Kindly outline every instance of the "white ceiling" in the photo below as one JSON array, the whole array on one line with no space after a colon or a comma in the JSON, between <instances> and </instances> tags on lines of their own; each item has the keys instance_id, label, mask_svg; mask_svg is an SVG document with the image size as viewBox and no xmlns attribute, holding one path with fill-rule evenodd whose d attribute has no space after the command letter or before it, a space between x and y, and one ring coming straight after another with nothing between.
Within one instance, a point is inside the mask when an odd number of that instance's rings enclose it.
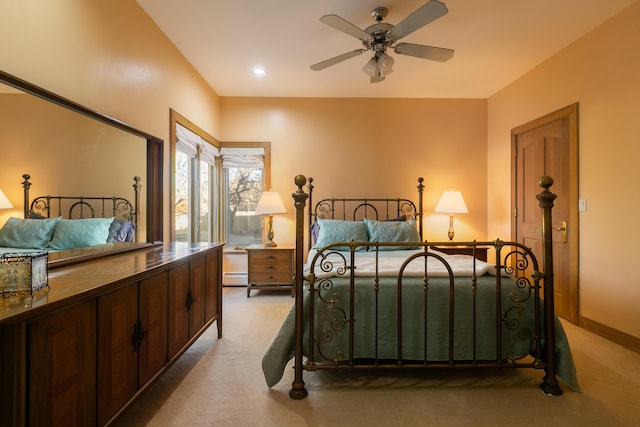
<instances>
[{"instance_id":1,"label":"white ceiling","mask_svg":"<svg viewBox=\"0 0 640 427\"><path fill-rule=\"evenodd\" d=\"M281 97L387 97L410 98L487 98L635 1L627 0L444 0L449 10L448 14L407 36L401 41L455 49L455 54L448 62L442 63L391 53L395 58L394 72L381 83L371 84L361 69L372 55L368 52L321 71L311 71L309 65L361 47L361 41L319 22L321 15L336 14L363 29L375 22L369 14L374 7L384 6L390 9L385 21L395 25L427 1L420 0L136 0L220 96ZM265 67L268 74L262 78L253 77L251 70L256 64Z\"/></svg>"}]
</instances>

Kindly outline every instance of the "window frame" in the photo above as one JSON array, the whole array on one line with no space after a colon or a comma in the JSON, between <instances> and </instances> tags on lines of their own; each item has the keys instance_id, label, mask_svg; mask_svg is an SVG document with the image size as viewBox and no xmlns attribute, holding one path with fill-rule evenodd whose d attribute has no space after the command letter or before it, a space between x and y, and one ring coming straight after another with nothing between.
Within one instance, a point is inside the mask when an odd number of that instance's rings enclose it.
<instances>
[{"instance_id":1,"label":"window frame","mask_svg":"<svg viewBox=\"0 0 640 427\"><path fill-rule=\"evenodd\" d=\"M170 217L169 234L172 241L176 241L176 235L175 196L176 184L175 180L176 174L176 149L177 143L176 124L179 124L199 136L208 143L220 149L221 146L218 140L174 110L170 108L170 167L171 171L170 180ZM213 176L214 182L210 184L210 196L209 241L220 241L221 230L219 222L221 204L220 189L220 166L219 161L216 161L215 170ZM196 179L196 184L200 180L200 161L199 157L190 159L192 173L189 175L191 180ZM189 241L197 241L198 236L194 236L193 218L189 218L190 232ZM194 193L190 195L190 204L194 199ZM192 185L192 193L197 185Z\"/></svg>"},{"instance_id":2,"label":"window frame","mask_svg":"<svg viewBox=\"0 0 640 427\"><path fill-rule=\"evenodd\" d=\"M245 148L262 148L264 152L263 181L263 191L267 189L271 188L271 142L256 142L238 141L228 142L222 141L220 147ZM226 239L227 233L227 225L228 221L226 216L228 203L226 196L228 193L228 188L227 175L221 166L220 171L220 223L220 238ZM262 225L262 242L264 242L264 224ZM235 248L227 248L231 250Z\"/></svg>"},{"instance_id":3,"label":"window frame","mask_svg":"<svg viewBox=\"0 0 640 427\"><path fill-rule=\"evenodd\" d=\"M271 188L271 142L241 141L219 141L202 129L174 110L170 108L170 195L169 199L170 209L169 234L171 241L176 241L175 191L176 155L176 148L177 142L176 127L177 123L198 135L205 141L219 149L223 147L246 148L262 148L264 152L263 183L263 191ZM227 222L226 213L227 200L226 199L227 189L226 174L222 167L221 158L217 158L213 176L214 182L210 187L210 206L209 233L211 241L223 241L226 237L226 226ZM225 250L233 250L233 248L225 248ZM199 163L196 167L199 173ZM262 239L264 243L264 229ZM190 223L194 220L190 218ZM193 232L193 227L189 228Z\"/></svg>"}]
</instances>

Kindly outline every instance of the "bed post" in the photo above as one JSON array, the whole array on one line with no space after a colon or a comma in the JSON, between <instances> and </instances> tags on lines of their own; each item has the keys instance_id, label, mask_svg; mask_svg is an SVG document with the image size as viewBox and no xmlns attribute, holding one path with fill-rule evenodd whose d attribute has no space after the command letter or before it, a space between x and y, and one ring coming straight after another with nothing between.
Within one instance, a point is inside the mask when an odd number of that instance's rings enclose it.
<instances>
[{"instance_id":1,"label":"bed post","mask_svg":"<svg viewBox=\"0 0 640 427\"><path fill-rule=\"evenodd\" d=\"M141 178L138 176L134 176L134 182L133 186L134 190L134 204L133 220L135 228L135 234L134 232L135 240L136 244L139 239L139 213L140 199L140 195L141 183L140 185Z\"/></svg>"},{"instance_id":2,"label":"bed post","mask_svg":"<svg viewBox=\"0 0 640 427\"><path fill-rule=\"evenodd\" d=\"M547 366L545 369L545 375L540 386L541 390L546 394L560 396L563 392L556 377L557 371L555 332L554 284L552 241L552 207L557 196L548 190L553 184L553 179L548 176L543 176L538 181L538 185L543 188L542 192L536 196L543 213L542 229L543 241L543 266L544 270L543 281L545 336L546 358Z\"/></svg>"},{"instance_id":3,"label":"bed post","mask_svg":"<svg viewBox=\"0 0 640 427\"><path fill-rule=\"evenodd\" d=\"M308 394L302 376L303 329L304 325L303 318L304 314L303 305L303 288L304 240L304 218L306 201L309 196L304 192L303 187L307 181L306 177L302 175L297 175L294 180L298 190L292 194L296 211L295 228L296 241L295 258L295 338L294 361L294 380L292 384L292 388L289 393L290 398L298 400L305 398Z\"/></svg>"},{"instance_id":4,"label":"bed post","mask_svg":"<svg viewBox=\"0 0 640 427\"><path fill-rule=\"evenodd\" d=\"M314 218L312 210L313 209L312 196L314 186L313 185L313 178L309 176L308 181L308 187L307 185L309 191L308 196L308 248L306 249L310 250L312 248L313 242L312 225L314 221Z\"/></svg>"},{"instance_id":5,"label":"bed post","mask_svg":"<svg viewBox=\"0 0 640 427\"><path fill-rule=\"evenodd\" d=\"M418 181L418 187L417 185L418 193L418 218L419 233L420 239L423 240L423 192L425 187L423 184L424 178L419 176Z\"/></svg>"},{"instance_id":6,"label":"bed post","mask_svg":"<svg viewBox=\"0 0 640 427\"><path fill-rule=\"evenodd\" d=\"M30 207L29 205L30 203L29 191L31 184L29 180L31 175L27 174L23 174L24 181L22 182L24 198L23 206L24 214L24 219L28 218Z\"/></svg>"}]
</instances>

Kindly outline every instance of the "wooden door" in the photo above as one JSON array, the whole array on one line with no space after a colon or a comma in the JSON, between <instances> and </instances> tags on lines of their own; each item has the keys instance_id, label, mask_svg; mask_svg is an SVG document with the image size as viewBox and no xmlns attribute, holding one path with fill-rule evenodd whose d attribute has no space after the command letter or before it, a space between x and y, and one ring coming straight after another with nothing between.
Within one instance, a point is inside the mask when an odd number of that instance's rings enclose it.
<instances>
[{"instance_id":1,"label":"wooden door","mask_svg":"<svg viewBox=\"0 0 640 427\"><path fill-rule=\"evenodd\" d=\"M168 361L167 349L168 287L168 272L164 271L139 282L139 315L140 325L146 331L139 350L139 388L147 383Z\"/></svg>"},{"instance_id":2,"label":"wooden door","mask_svg":"<svg viewBox=\"0 0 640 427\"><path fill-rule=\"evenodd\" d=\"M54 426L83 426L96 425L96 310L95 301L88 301L39 319L29 326L29 393L28 398L29 424L35 426L49 425Z\"/></svg>"},{"instance_id":3,"label":"wooden door","mask_svg":"<svg viewBox=\"0 0 640 427\"><path fill-rule=\"evenodd\" d=\"M133 336L134 328L138 318L138 287L137 282L98 298L98 424L103 425L126 403L133 397L138 388L138 357L133 344Z\"/></svg>"},{"instance_id":4,"label":"wooden door","mask_svg":"<svg viewBox=\"0 0 640 427\"><path fill-rule=\"evenodd\" d=\"M552 214L553 218L554 298L556 311L558 315L574 323L578 321L578 175L577 103L563 109L540 118L512 130L513 169L512 186L515 219L513 233L515 240L532 248L538 259L542 260L542 249L541 210L535 196L542 190L537 183L540 176L549 175L555 180L551 189L557 196Z\"/></svg>"}]
</instances>

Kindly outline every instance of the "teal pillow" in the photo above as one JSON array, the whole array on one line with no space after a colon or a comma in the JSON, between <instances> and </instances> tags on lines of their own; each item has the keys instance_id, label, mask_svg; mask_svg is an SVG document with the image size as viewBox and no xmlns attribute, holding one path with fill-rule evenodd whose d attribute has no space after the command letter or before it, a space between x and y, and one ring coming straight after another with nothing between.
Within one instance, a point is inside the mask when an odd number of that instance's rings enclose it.
<instances>
[{"instance_id":1,"label":"teal pillow","mask_svg":"<svg viewBox=\"0 0 640 427\"><path fill-rule=\"evenodd\" d=\"M313 249L318 249L330 244L338 242L347 242L352 240L364 242L368 242L367 235L367 230L363 221L351 221L318 219L319 231L318 237ZM345 246L339 246L332 249L335 250L350 250ZM357 251L367 251L367 246L357 247Z\"/></svg>"},{"instance_id":2,"label":"teal pillow","mask_svg":"<svg viewBox=\"0 0 640 427\"><path fill-rule=\"evenodd\" d=\"M415 220L403 221L394 221L384 222L364 219L370 241L387 242L420 242L421 240L417 229ZM392 250L415 249L418 247L408 246L380 246L379 250Z\"/></svg>"},{"instance_id":3,"label":"teal pillow","mask_svg":"<svg viewBox=\"0 0 640 427\"><path fill-rule=\"evenodd\" d=\"M114 218L97 218L75 219L61 219L56 226L52 239L49 245L50 248L59 250L100 245L106 243L109 233L109 229Z\"/></svg>"},{"instance_id":4,"label":"teal pillow","mask_svg":"<svg viewBox=\"0 0 640 427\"><path fill-rule=\"evenodd\" d=\"M0 246L25 249L44 249L48 246L55 228L61 217L54 218L38 219L22 219L13 217L8 219L0 231Z\"/></svg>"}]
</instances>

